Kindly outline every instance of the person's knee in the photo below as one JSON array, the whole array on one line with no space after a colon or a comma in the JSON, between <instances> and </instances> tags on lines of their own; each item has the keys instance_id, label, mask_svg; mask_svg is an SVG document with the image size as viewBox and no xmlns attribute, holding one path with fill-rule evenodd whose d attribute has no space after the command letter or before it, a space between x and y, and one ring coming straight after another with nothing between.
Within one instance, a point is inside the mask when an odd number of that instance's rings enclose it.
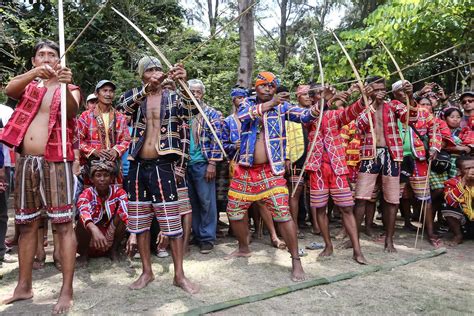
<instances>
[{"instance_id":1,"label":"person's knee","mask_svg":"<svg viewBox=\"0 0 474 316\"><path fill-rule=\"evenodd\" d=\"M316 210L317 215L325 215L326 213L326 207L317 207Z\"/></svg>"},{"instance_id":2,"label":"person's knee","mask_svg":"<svg viewBox=\"0 0 474 316\"><path fill-rule=\"evenodd\" d=\"M342 215L348 215L353 214L353 207L349 206L345 206L347 207L341 207L339 208L341 212L342 213L344 214Z\"/></svg>"},{"instance_id":3,"label":"person's knee","mask_svg":"<svg viewBox=\"0 0 474 316\"><path fill-rule=\"evenodd\" d=\"M367 203L367 201L362 199L356 199L355 203L356 205L356 207L365 207Z\"/></svg>"},{"instance_id":4,"label":"person's knee","mask_svg":"<svg viewBox=\"0 0 474 316\"><path fill-rule=\"evenodd\" d=\"M56 232L59 236L64 235L71 234L73 231L73 227L72 222L67 222L69 223L60 223L54 224L54 225Z\"/></svg>"},{"instance_id":5,"label":"person's knee","mask_svg":"<svg viewBox=\"0 0 474 316\"><path fill-rule=\"evenodd\" d=\"M39 221L37 220L30 223L22 224L17 225L19 234L24 236L27 235L32 235L37 233L39 226Z\"/></svg>"}]
</instances>

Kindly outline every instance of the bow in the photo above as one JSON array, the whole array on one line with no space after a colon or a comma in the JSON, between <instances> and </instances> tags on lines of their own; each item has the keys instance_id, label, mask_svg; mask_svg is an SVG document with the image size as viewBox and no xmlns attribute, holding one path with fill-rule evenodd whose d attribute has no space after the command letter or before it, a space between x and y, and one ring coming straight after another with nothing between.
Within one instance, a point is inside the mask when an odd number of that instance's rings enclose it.
<instances>
[{"instance_id":1,"label":"bow","mask_svg":"<svg viewBox=\"0 0 474 316\"><path fill-rule=\"evenodd\" d=\"M181 79L177 81L186 92L193 102L196 107L203 117L203 118L209 127L214 137L222 152L225 159L228 159L222 144L215 130L196 99L189 89L188 84ZM173 68L171 64L166 57L160 50L149 38L146 34L142 31L131 21L119 11L113 7L110 8L122 18L140 34L145 40L154 50L163 61L169 68Z\"/></svg>"},{"instance_id":2,"label":"bow","mask_svg":"<svg viewBox=\"0 0 474 316\"><path fill-rule=\"evenodd\" d=\"M311 144L301 171L295 186L299 184L302 179L307 163L308 163L313 152L316 144L320 128L322 123L324 107L324 98L321 96L320 108L318 122L316 128L315 135L314 133L314 138ZM313 41L316 49L316 53L318 61L320 73L321 83L324 89L324 73L320 54L316 39L313 32L312 34ZM292 196L293 198L297 190L293 190Z\"/></svg>"},{"instance_id":3,"label":"bow","mask_svg":"<svg viewBox=\"0 0 474 316\"><path fill-rule=\"evenodd\" d=\"M364 91L364 86L361 78L359 73L347 51L337 36L333 31L332 33L333 35L343 51L350 64L355 76L357 80L358 85L362 95L363 100L365 104L368 109L368 115L368 119L373 142L373 148L374 156L376 153L376 135L374 129L372 118L372 108L369 104L368 99Z\"/></svg>"},{"instance_id":4,"label":"bow","mask_svg":"<svg viewBox=\"0 0 474 316\"><path fill-rule=\"evenodd\" d=\"M396 68L397 72L400 77L400 78L402 81L402 86L406 81L400 67L399 66L396 60L393 55L388 48L383 42L383 41L379 39L380 42L390 57L392 61ZM405 93L407 109L406 123L407 129L408 127L409 120L410 114L409 116L410 110L410 100L407 94Z\"/></svg>"}]
</instances>

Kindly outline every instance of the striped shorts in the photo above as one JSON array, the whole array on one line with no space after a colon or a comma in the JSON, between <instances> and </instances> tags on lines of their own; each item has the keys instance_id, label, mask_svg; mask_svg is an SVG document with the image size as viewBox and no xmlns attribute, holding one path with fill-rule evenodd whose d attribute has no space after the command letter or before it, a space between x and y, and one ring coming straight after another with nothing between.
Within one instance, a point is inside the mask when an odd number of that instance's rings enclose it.
<instances>
[{"instance_id":1,"label":"striped shorts","mask_svg":"<svg viewBox=\"0 0 474 316\"><path fill-rule=\"evenodd\" d=\"M230 184L229 193L229 201L227 205L227 213L229 220L242 220L252 203L258 201L263 201L267 207L267 209L271 211L273 220L277 222L286 222L291 220L291 216L289 210L289 200L288 189L286 186L286 181L282 175L274 175L269 164L262 164L247 167L236 165L233 177Z\"/></svg>"},{"instance_id":2,"label":"striped shorts","mask_svg":"<svg viewBox=\"0 0 474 316\"><path fill-rule=\"evenodd\" d=\"M174 173L174 161L159 158L157 159L131 161L129 171L128 185L129 193L128 191L129 204L128 213L129 219L127 227L129 232L138 234L150 230L153 217L156 217L163 235L170 237L181 237L183 232L180 213L177 187Z\"/></svg>"},{"instance_id":3,"label":"striped shorts","mask_svg":"<svg viewBox=\"0 0 474 316\"><path fill-rule=\"evenodd\" d=\"M430 189L429 185L425 191L425 186L427 178L428 165L426 161L421 161L416 159L414 164L413 173L408 179L408 182L404 182L400 183L400 197L405 198L404 192L406 188L408 183L409 183L414 195L417 200L421 201L426 200L424 201L430 200L431 195L430 194Z\"/></svg>"},{"instance_id":4,"label":"striped shorts","mask_svg":"<svg viewBox=\"0 0 474 316\"><path fill-rule=\"evenodd\" d=\"M329 196L333 199L335 205L342 207L350 207L354 205L354 202L351 189L347 179L347 175L336 175L333 170L329 162L323 160L321 164L321 168L315 171L309 172L310 184L310 192L311 206L318 208L324 207L328 204Z\"/></svg>"},{"instance_id":5,"label":"striped shorts","mask_svg":"<svg viewBox=\"0 0 474 316\"><path fill-rule=\"evenodd\" d=\"M179 184L177 184L178 203L179 213L182 216L189 214L193 211L191 206L189 197L187 179L183 177L183 181Z\"/></svg>"},{"instance_id":6,"label":"striped shorts","mask_svg":"<svg viewBox=\"0 0 474 316\"><path fill-rule=\"evenodd\" d=\"M47 161L41 156L26 155L21 157L16 164L14 204L15 212L15 220L16 224L28 224L40 218L42 214L42 210L45 210L52 223L57 224L71 222L74 216L73 207L74 181L70 162L51 162Z\"/></svg>"}]
</instances>

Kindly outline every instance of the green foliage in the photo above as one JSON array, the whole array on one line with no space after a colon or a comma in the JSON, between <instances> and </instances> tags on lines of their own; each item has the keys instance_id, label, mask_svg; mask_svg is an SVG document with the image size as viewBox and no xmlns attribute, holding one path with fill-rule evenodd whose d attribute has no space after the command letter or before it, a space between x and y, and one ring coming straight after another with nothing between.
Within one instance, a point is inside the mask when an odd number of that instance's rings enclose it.
<instances>
[{"instance_id":1,"label":"green foliage","mask_svg":"<svg viewBox=\"0 0 474 316\"><path fill-rule=\"evenodd\" d=\"M379 42L379 38L388 46L402 67L459 43L465 44L451 52L439 56L430 61L404 71L405 77L412 81L469 61L472 50L473 8L467 0L392 0L382 1L352 0L355 9L345 18L343 26L337 32L363 77L372 74L387 76L396 69ZM97 81L104 79L113 80L118 86L117 94L141 84L136 72L137 61L144 55L156 55L144 40L109 8L105 8L66 57L68 66L72 69L75 81L86 95L92 91ZM346 59L331 33L322 29L320 18L311 14L304 16L289 26L287 34L288 56L285 69L278 62L278 42L263 35L256 38L256 54L254 78L259 71L268 70L279 75L284 85L294 91L297 85L320 80L314 46L311 35L314 31L321 52L326 81L333 83L354 79L352 71ZM12 77L29 69L32 48L39 38L57 39L56 1L45 1L32 5L21 2L14 2L0 7L2 26L0 30L0 85L5 85ZM163 52L173 64L180 61L205 40L200 32L191 29L184 24L184 13L177 0L114 0L113 5L140 27ZM206 86L205 100L225 115L229 114L231 106L230 89L236 84L239 59L239 43L238 26L234 25L199 49L185 64L189 78L200 78ZM100 7L100 0L65 1L65 21L66 47L70 44ZM434 79L450 91L454 89L455 71ZM362 11L370 3L375 5L365 19L357 22L356 17L363 17ZM397 74L387 79L391 82L399 79ZM229 21L221 17L218 22L223 25ZM232 7L229 16L235 15L236 8ZM343 1L330 1L338 6ZM468 70L460 69L463 74Z\"/></svg>"}]
</instances>

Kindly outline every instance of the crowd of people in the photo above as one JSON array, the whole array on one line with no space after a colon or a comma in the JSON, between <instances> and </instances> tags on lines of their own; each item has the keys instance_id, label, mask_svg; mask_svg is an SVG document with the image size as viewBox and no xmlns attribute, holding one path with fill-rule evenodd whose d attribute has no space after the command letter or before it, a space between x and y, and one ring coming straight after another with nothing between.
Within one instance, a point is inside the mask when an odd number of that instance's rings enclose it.
<instances>
[{"instance_id":1,"label":"crowd of people","mask_svg":"<svg viewBox=\"0 0 474 316\"><path fill-rule=\"evenodd\" d=\"M8 262L15 259L5 251L18 244L19 274L18 283L12 296L4 300L6 304L32 297L32 269L42 269L45 261L49 218L54 239L53 260L63 276L62 288L53 312L64 313L73 305L73 272L94 257L106 256L116 261L123 254L141 259L143 272L129 287L140 290L154 280L150 256L167 257L170 251L174 266L173 284L190 293L196 293L200 288L184 275L183 262L193 243L203 255L212 252L220 231L219 211L227 213L230 234L238 240L238 247L223 259L250 257L251 224L257 234L266 226L274 247L288 250L292 262L291 280L298 281L306 279L300 257L307 255L306 249L322 249L318 256L331 256L334 250L328 221L339 214L342 220L341 237L345 246L353 249L353 261L367 265L359 240L360 230L372 236L376 211L382 214L384 251L396 252L394 237L396 217L399 209L404 220L404 229L417 230L412 221L421 220L431 246L441 247L440 232L449 228L453 236L447 243L454 247L473 231L474 160L470 154L474 143L474 92L465 92L457 99L449 101L440 85L429 83L415 93L409 81L397 81L388 90L384 77L369 76L362 85L353 85L346 91L338 91L329 85L311 83L298 86L294 98L274 73L263 71L258 74L252 89L237 86L231 89L231 114L227 117L205 102L206 88L200 79L188 80L186 70L178 63L165 74L159 59L146 55L138 61L137 72L142 85L128 90L115 102L116 85L110 80L99 81L81 109L82 97L79 87L74 85L71 69L59 66L59 47L53 42L44 39L34 46L31 70L12 79L4 89L8 97L18 101L15 108L0 107L1 114L0 233L0 261ZM7 202L10 189L14 189L15 236L5 242L8 218ZM311 222L313 234L321 234L324 244L314 242L299 248L306 222ZM60 84L67 84L66 105L61 107ZM186 81L191 95L177 86L176 81ZM66 132L61 127L61 110L66 109ZM62 150L64 134L66 138L66 153Z\"/></svg>"}]
</instances>

